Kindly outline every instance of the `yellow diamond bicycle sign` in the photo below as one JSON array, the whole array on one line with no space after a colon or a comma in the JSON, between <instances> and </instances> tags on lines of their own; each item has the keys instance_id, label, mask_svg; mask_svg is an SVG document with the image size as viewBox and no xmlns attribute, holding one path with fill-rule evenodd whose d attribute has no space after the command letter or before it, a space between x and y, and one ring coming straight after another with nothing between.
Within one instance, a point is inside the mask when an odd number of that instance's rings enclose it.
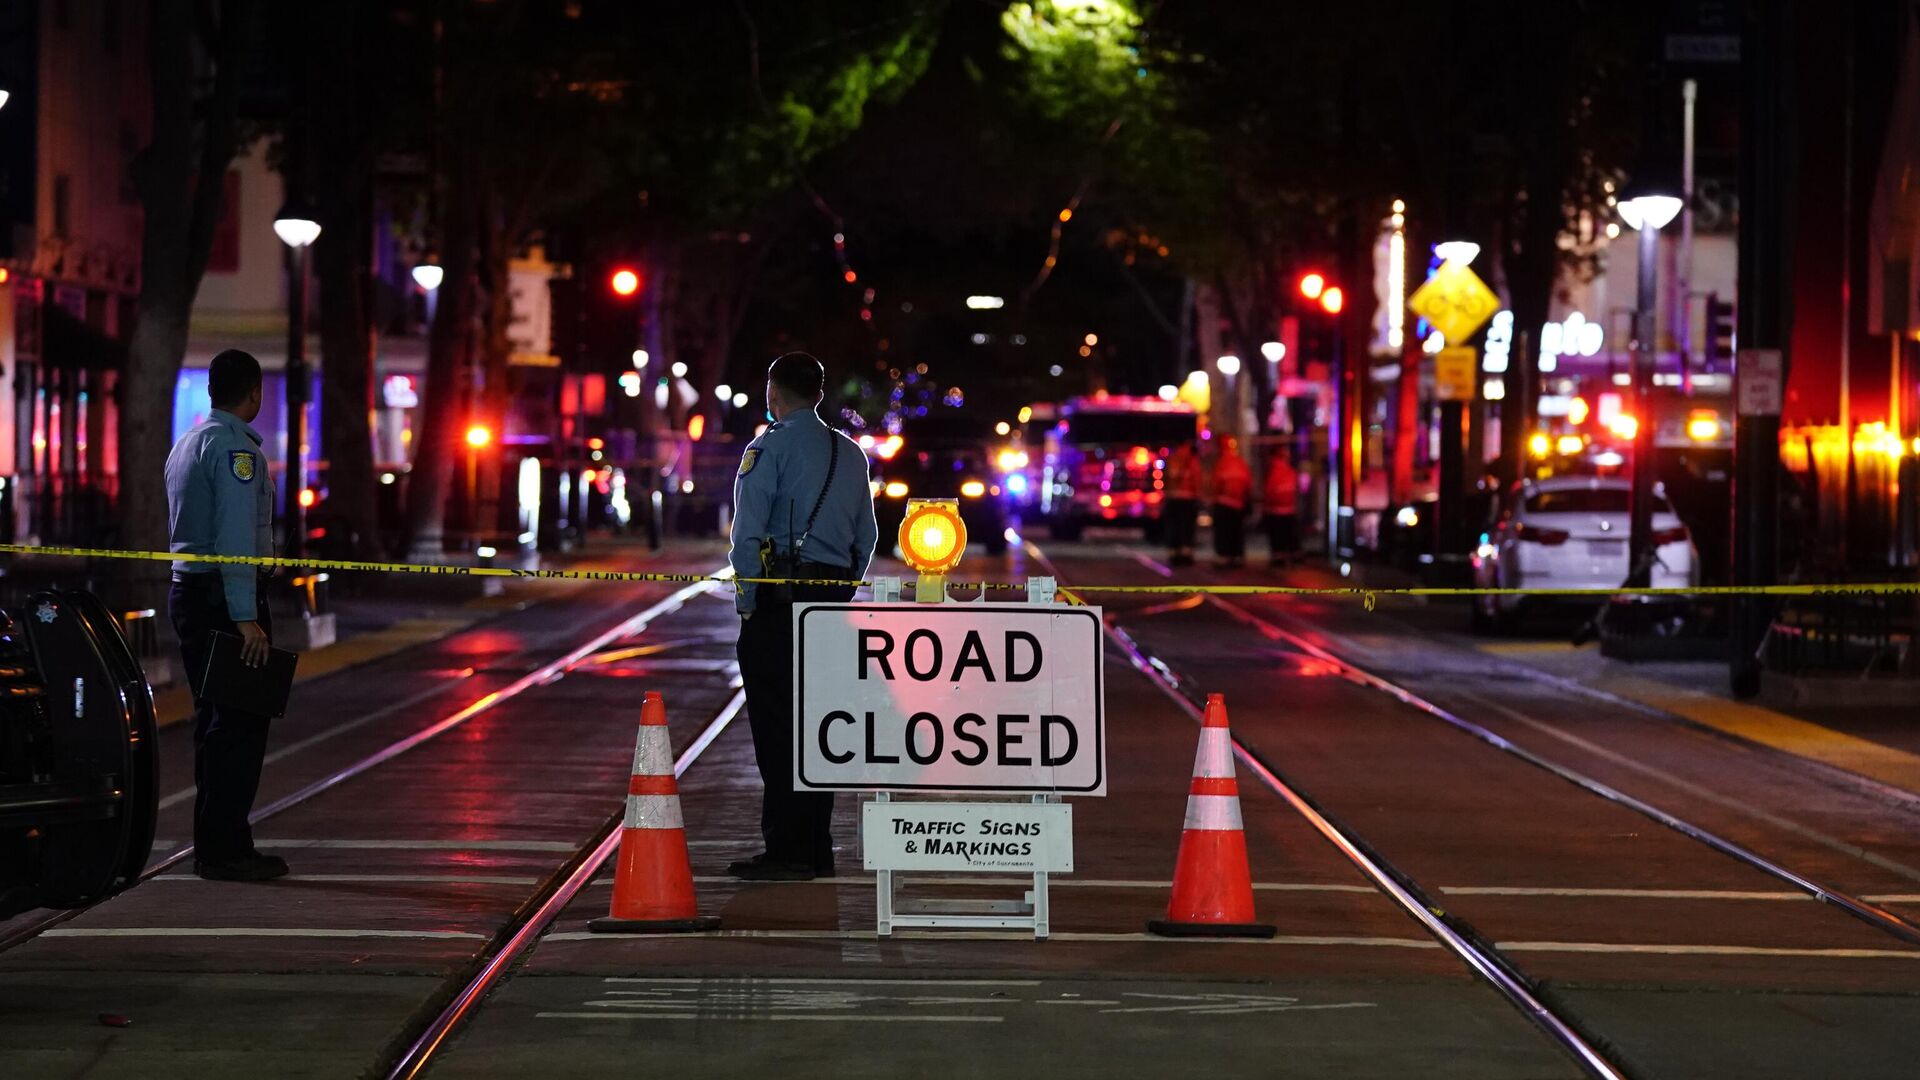
<instances>
[{"instance_id":1,"label":"yellow diamond bicycle sign","mask_svg":"<svg viewBox=\"0 0 1920 1080\"><path fill-rule=\"evenodd\" d=\"M1498 296L1463 262L1450 261L1443 264L1408 300L1408 307L1439 330L1450 345L1463 342L1482 326L1499 308Z\"/></svg>"}]
</instances>

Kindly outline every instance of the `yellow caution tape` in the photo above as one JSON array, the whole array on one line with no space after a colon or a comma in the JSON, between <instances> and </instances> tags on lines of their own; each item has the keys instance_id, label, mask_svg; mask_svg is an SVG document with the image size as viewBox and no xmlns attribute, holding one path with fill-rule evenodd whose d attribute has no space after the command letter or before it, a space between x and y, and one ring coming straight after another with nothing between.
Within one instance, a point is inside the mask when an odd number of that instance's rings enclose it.
<instances>
[{"instance_id":1,"label":"yellow caution tape","mask_svg":"<svg viewBox=\"0 0 1920 1080\"><path fill-rule=\"evenodd\" d=\"M1762 596L1789 597L1897 595L1920 596L1920 581L1905 582L1625 588L1590 587L1536 588L1305 586L1250 584L1075 585L1061 594L1090 593L1250 596L1267 595L1361 599L1370 611L1379 597L1467 597L1484 596L1599 598L1614 596L1673 597ZM681 584L705 581L761 584L871 586L871 581L850 582L836 579L751 578L709 574L606 570L537 569L304 558L202 555L57 546L0 544L0 554L257 566L263 568L327 570L570 581ZM950 581L953 588L1025 592L1025 583Z\"/></svg>"}]
</instances>

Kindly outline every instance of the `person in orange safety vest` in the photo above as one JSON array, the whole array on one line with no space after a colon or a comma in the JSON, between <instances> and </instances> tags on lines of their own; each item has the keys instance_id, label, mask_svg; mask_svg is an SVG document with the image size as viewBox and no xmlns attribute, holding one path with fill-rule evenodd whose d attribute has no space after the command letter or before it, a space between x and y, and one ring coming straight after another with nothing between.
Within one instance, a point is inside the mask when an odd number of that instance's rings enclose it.
<instances>
[{"instance_id":1,"label":"person in orange safety vest","mask_svg":"<svg viewBox=\"0 0 1920 1080\"><path fill-rule=\"evenodd\" d=\"M1171 566L1187 566L1193 563L1196 526L1199 504L1202 494L1202 464L1190 440L1174 447L1166 462L1163 472L1164 493L1162 524Z\"/></svg>"},{"instance_id":2,"label":"person in orange safety vest","mask_svg":"<svg viewBox=\"0 0 1920 1080\"><path fill-rule=\"evenodd\" d=\"M1291 561L1298 555L1298 530L1299 478L1287 448L1276 449L1269 462L1264 483L1264 522L1269 541L1271 565L1277 566Z\"/></svg>"},{"instance_id":3,"label":"person in orange safety vest","mask_svg":"<svg viewBox=\"0 0 1920 1080\"><path fill-rule=\"evenodd\" d=\"M1215 552L1223 569L1244 565L1245 543L1245 523L1252 492L1252 474L1240 452L1238 439L1227 437L1224 442L1212 472L1213 534Z\"/></svg>"}]
</instances>

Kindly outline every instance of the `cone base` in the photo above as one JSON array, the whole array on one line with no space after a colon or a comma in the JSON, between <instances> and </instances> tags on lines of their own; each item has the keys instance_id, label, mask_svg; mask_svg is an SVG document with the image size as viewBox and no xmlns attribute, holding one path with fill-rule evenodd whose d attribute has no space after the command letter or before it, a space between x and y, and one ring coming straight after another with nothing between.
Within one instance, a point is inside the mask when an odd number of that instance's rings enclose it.
<instances>
[{"instance_id":1,"label":"cone base","mask_svg":"<svg viewBox=\"0 0 1920 1080\"><path fill-rule=\"evenodd\" d=\"M722 919L711 916L697 916L686 919L638 920L603 917L592 920L587 926L590 931L596 933L651 933L655 934L707 932L720 929Z\"/></svg>"},{"instance_id":2,"label":"cone base","mask_svg":"<svg viewBox=\"0 0 1920 1080\"><path fill-rule=\"evenodd\" d=\"M1203 923L1151 920L1146 925L1148 933L1165 937L1229 937L1270 939L1276 936L1277 929L1275 925L1242 923Z\"/></svg>"}]
</instances>

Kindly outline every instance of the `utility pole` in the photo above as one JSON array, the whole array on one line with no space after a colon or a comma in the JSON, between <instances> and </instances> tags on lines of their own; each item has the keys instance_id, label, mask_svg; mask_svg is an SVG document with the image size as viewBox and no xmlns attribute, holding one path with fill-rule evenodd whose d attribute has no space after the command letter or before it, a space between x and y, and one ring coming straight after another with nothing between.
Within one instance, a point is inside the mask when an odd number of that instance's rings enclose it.
<instances>
[{"instance_id":1,"label":"utility pole","mask_svg":"<svg viewBox=\"0 0 1920 1080\"><path fill-rule=\"evenodd\" d=\"M1738 244L1738 343L1736 378L1753 378L1763 363L1772 367L1783 384L1790 358L1785 355L1792 315L1785 277L1792 264L1792 236L1786 225L1794 184L1794 121L1792 71L1784 56L1786 5L1782 0L1754 0L1749 7L1742 51L1742 109L1739 178L1741 205ZM1779 404L1776 396L1770 412L1742 399L1736 424L1732 543L1733 585L1763 586L1775 583L1778 567L1778 504ZM1730 687L1737 697L1750 697L1759 692L1762 666L1758 652L1770 623L1773 606L1768 597L1740 596L1733 599L1730 640Z\"/></svg>"},{"instance_id":2,"label":"utility pole","mask_svg":"<svg viewBox=\"0 0 1920 1080\"><path fill-rule=\"evenodd\" d=\"M1682 195L1681 228L1674 275L1672 317L1677 339L1683 393L1691 395L1694 364L1692 325L1690 313L1694 227L1695 166L1697 81L1688 77L1682 85L1683 107Z\"/></svg>"}]
</instances>

